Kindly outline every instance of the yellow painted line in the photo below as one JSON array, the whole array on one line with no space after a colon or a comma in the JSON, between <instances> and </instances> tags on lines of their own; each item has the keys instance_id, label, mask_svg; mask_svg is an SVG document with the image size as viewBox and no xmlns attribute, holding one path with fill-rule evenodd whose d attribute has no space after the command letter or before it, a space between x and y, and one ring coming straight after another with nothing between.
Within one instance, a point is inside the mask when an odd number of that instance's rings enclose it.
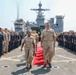
<instances>
[{"instance_id":1,"label":"yellow painted line","mask_svg":"<svg viewBox=\"0 0 76 75\"><path fill-rule=\"evenodd\" d=\"M11 58L20 57L24 55L19 55L17 56L8 57Z\"/></svg>"},{"instance_id":2,"label":"yellow painted line","mask_svg":"<svg viewBox=\"0 0 76 75\"><path fill-rule=\"evenodd\" d=\"M71 59L73 60L54 60L51 62L67 62L72 61L76 61L76 59ZM20 61L20 59L13 59L7 58L3 58L1 59L0 60L1 61L5 60L14 61Z\"/></svg>"},{"instance_id":3,"label":"yellow painted line","mask_svg":"<svg viewBox=\"0 0 76 75\"><path fill-rule=\"evenodd\" d=\"M15 61L21 61L18 59L8 59L6 60Z\"/></svg>"},{"instance_id":4,"label":"yellow painted line","mask_svg":"<svg viewBox=\"0 0 76 75\"><path fill-rule=\"evenodd\" d=\"M21 57L25 55L23 55L19 55L15 56L7 57L9 60L9 58L12 59L10 58ZM3 56L2 58L1 56L1 60L3 58L7 58Z\"/></svg>"},{"instance_id":5,"label":"yellow painted line","mask_svg":"<svg viewBox=\"0 0 76 75\"><path fill-rule=\"evenodd\" d=\"M64 56L60 55L56 55L56 56L68 59L72 60L76 60L76 59L69 57Z\"/></svg>"},{"instance_id":6,"label":"yellow painted line","mask_svg":"<svg viewBox=\"0 0 76 75\"><path fill-rule=\"evenodd\" d=\"M5 58L1 58L0 61L6 60L17 61L21 61L19 59L15 59Z\"/></svg>"},{"instance_id":7,"label":"yellow painted line","mask_svg":"<svg viewBox=\"0 0 76 75\"><path fill-rule=\"evenodd\" d=\"M71 62L75 61L76 61L76 60L54 60L51 62L66 62L73 61Z\"/></svg>"}]
</instances>

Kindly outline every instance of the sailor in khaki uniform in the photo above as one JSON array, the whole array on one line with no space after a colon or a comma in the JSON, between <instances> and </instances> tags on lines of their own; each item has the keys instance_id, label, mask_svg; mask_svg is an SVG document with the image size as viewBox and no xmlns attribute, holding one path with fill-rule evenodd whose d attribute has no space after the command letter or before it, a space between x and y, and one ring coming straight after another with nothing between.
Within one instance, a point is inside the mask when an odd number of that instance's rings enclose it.
<instances>
[{"instance_id":1,"label":"sailor in khaki uniform","mask_svg":"<svg viewBox=\"0 0 76 75\"><path fill-rule=\"evenodd\" d=\"M41 38L41 46L43 47L44 53L44 67L46 67L46 63L48 63L50 68L51 66L51 62L53 57L55 53L55 43L56 35L53 29L50 28L50 23L47 22L46 25L45 29L42 31Z\"/></svg>"},{"instance_id":2,"label":"sailor in khaki uniform","mask_svg":"<svg viewBox=\"0 0 76 75\"><path fill-rule=\"evenodd\" d=\"M5 51L7 54L9 45L10 37L10 33L9 33L7 28L5 28L5 41L4 39L5 43Z\"/></svg>"},{"instance_id":3,"label":"sailor in khaki uniform","mask_svg":"<svg viewBox=\"0 0 76 75\"><path fill-rule=\"evenodd\" d=\"M36 49L34 50L37 50L38 38L39 37L35 30L33 30L31 35L34 37L35 41L35 47ZM36 56L36 51L34 52L35 54Z\"/></svg>"},{"instance_id":4,"label":"sailor in khaki uniform","mask_svg":"<svg viewBox=\"0 0 76 75\"><path fill-rule=\"evenodd\" d=\"M21 48L21 52L22 50L23 45L25 50L25 54L26 64L26 69L28 69L29 68L30 70L32 66L31 63L32 65L33 53L35 47L34 40L35 39L31 36L31 32L29 30L27 34L24 38L23 41ZM26 46L24 46L24 45L25 45Z\"/></svg>"},{"instance_id":5,"label":"sailor in khaki uniform","mask_svg":"<svg viewBox=\"0 0 76 75\"><path fill-rule=\"evenodd\" d=\"M33 30L33 34L36 41L37 44L38 42L38 37L39 37L35 30Z\"/></svg>"}]
</instances>

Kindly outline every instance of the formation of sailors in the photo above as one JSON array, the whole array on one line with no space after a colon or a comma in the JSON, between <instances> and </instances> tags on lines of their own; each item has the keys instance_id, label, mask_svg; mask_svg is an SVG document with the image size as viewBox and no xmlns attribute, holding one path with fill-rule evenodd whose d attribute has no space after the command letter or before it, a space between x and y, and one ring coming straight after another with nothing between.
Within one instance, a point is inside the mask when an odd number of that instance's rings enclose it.
<instances>
[{"instance_id":1,"label":"formation of sailors","mask_svg":"<svg viewBox=\"0 0 76 75\"><path fill-rule=\"evenodd\" d=\"M6 28L4 29L0 28L0 58L3 54L7 53L12 50L20 46L21 45L22 37L18 32L11 31Z\"/></svg>"},{"instance_id":2,"label":"formation of sailors","mask_svg":"<svg viewBox=\"0 0 76 75\"><path fill-rule=\"evenodd\" d=\"M59 45L71 50L76 52L76 32L70 31L69 32L65 32L58 35L58 39L57 37L58 43Z\"/></svg>"}]
</instances>

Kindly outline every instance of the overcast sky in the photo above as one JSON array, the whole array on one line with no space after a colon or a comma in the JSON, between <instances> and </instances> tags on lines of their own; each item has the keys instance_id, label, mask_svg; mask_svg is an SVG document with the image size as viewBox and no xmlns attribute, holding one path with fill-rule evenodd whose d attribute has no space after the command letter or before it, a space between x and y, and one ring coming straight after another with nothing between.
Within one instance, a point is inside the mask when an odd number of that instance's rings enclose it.
<instances>
[{"instance_id":1,"label":"overcast sky","mask_svg":"<svg viewBox=\"0 0 76 75\"><path fill-rule=\"evenodd\" d=\"M65 15L64 22L64 31L67 31L72 30L76 31L76 0L4 0L0 0L0 27L5 28L7 27L9 29L13 28L14 30L14 26L13 21L15 21L17 18L17 1L19 4L19 18L23 18L25 22L28 21L33 21L31 22L35 21L36 17L36 12L29 10L32 8L38 8L38 5L39 1L41 1L43 5L42 8L47 8L51 10L44 13L46 21L47 20L48 20L53 17L55 18L56 15Z\"/></svg>"}]
</instances>

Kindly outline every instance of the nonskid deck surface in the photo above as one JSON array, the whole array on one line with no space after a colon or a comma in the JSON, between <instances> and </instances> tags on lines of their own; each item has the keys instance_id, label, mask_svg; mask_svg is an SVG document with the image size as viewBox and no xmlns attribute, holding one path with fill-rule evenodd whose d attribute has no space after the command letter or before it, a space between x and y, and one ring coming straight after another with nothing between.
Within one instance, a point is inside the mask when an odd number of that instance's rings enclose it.
<instances>
[{"instance_id":1,"label":"nonskid deck surface","mask_svg":"<svg viewBox=\"0 0 76 75\"><path fill-rule=\"evenodd\" d=\"M24 56L24 51L20 52L20 47L14 50L13 50L10 52L4 55L0 58L0 75L76 75L76 53L73 52L64 48L60 47L57 45L56 46L56 54L53 59L52 62L52 68L48 68L48 66L46 70L45 68L44 70L43 65L36 65L32 64L32 69L31 70L27 70L25 69L26 65L26 62ZM39 48L40 44L40 42L38 45Z\"/></svg>"}]
</instances>

